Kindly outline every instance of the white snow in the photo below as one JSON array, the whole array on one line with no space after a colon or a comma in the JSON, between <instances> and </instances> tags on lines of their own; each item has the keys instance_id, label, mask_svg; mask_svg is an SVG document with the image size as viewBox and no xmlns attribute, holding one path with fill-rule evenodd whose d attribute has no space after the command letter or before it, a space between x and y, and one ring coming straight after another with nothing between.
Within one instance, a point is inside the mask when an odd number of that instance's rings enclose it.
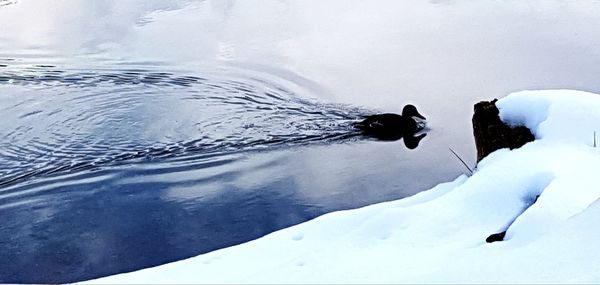
<instances>
[{"instance_id":1,"label":"white snow","mask_svg":"<svg viewBox=\"0 0 600 285\"><path fill-rule=\"evenodd\" d=\"M516 150L499 150L485 158L471 177L463 176L406 199L373 205L359 209L331 213L305 223L276 232L254 241L161 266L90 281L92 283L379 283L600 283L600 194L600 150L593 147L594 131L600 131L600 95L578 91L551 90L547 91L524 91L511 94L498 102L502 119L513 125L525 125L533 131L537 139ZM513 220L504 242L485 243L486 236L505 230ZM540 198L531 206L538 194Z\"/></svg>"}]
</instances>

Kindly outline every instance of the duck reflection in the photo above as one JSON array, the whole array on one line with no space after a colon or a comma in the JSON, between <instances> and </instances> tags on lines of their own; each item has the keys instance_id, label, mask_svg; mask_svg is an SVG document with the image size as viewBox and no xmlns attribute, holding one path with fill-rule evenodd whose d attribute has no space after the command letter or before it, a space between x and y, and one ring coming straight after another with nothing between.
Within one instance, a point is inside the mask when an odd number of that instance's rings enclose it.
<instances>
[{"instance_id":1,"label":"duck reflection","mask_svg":"<svg viewBox=\"0 0 600 285\"><path fill-rule=\"evenodd\" d=\"M362 131L363 134L380 140L389 141L394 141L403 138L405 146L409 149L415 149L426 135L425 133L417 134L417 133L425 128L425 117L418 112L415 106L409 104L404 107L401 115L390 113L379 114L367 116L364 120L353 124L354 127Z\"/></svg>"}]
</instances>

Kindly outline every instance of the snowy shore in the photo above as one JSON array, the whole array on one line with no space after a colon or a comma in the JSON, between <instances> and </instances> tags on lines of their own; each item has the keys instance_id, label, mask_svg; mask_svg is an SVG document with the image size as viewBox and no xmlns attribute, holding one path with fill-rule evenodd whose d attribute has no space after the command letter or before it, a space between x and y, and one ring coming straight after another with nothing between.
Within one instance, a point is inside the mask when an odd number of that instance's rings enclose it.
<instances>
[{"instance_id":1,"label":"snowy shore","mask_svg":"<svg viewBox=\"0 0 600 285\"><path fill-rule=\"evenodd\" d=\"M373 205L358 209L331 213L305 223L273 233L254 241L165 265L124 274L88 281L94 283L387 283L600 283L600 209L600 148L595 146L594 133L600 131L600 95L571 90L519 91L498 101L501 119L512 125L525 125L537 139L519 149L496 151L481 161L472 177L462 176L406 199ZM505 230L507 234L503 242L485 243L486 236Z\"/></svg>"}]
</instances>

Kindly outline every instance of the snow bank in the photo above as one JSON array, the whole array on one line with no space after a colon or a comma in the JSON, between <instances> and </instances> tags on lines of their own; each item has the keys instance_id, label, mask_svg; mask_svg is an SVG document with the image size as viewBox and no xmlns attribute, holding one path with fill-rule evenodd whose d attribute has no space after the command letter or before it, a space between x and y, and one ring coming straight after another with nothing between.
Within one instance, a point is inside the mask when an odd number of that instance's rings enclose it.
<instances>
[{"instance_id":1,"label":"snow bank","mask_svg":"<svg viewBox=\"0 0 600 285\"><path fill-rule=\"evenodd\" d=\"M91 281L90 283L430 283L434 282L455 283L600 283L600 201L600 150L593 147L594 130L600 131L600 95L576 91L553 90L517 92L498 101L502 119L511 124L528 126L536 136L535 141L513 151L505 149L496 151L481 161L475 174L468 178L463 176L406 199L369 206L364 208L327 214L312 221L279 231L254 241L166 265ZM508 229L505 241L487 244L486 236Z\"/></svg>"}]
</instances>

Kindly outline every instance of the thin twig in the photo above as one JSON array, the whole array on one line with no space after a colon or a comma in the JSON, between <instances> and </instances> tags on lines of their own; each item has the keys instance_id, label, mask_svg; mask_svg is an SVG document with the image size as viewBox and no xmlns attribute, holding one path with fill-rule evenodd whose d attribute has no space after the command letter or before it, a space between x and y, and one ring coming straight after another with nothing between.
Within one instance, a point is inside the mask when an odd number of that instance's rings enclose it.
<instances>
[{"instance_id":1,"label":"thin twig","mask_svg":"<svg viewBox=\"0 0 600 285\"><path fill-rule=\"evenodd\" d=\"M473 171L466 163L453 149L449 147L449 149L462 163L469 171L472 176L473 172Z\"/></svg>"},{"instance_id":2,"label":"thin twig","mask_svg":"<svg viewBox=\"0 0 600 285\"><path fill-rule=\"evenodd\" d=\"M594 131L594 134L593 145L595 149L597 147L596 142L596 131Z\"/></svg>"}]
</instances>

